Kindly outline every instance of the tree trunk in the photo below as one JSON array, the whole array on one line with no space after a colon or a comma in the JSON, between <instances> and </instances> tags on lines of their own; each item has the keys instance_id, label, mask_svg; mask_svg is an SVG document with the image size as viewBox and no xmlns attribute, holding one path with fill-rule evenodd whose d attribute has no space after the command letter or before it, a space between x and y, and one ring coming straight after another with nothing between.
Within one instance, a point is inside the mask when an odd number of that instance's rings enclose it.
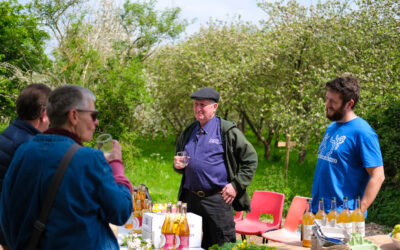
<instances>
[{"instance_id":1,"label":"tree trunk","mask_svg":"<svg viewBox=\"0 0 400 250\"><path fill-rule=\"evenodd\" d=\"M275 135L275 146L277 149L279 140L280 133L279 135L279 130L276 130Z\"/></svg>"},{"instance_id":2,"label":"tree trunk","mask_svg":"<svg viewBox=\"0 0 400 250\"><path fill-rule=\"evenodd\" d=\"M263 137L262 132L262 128L258 129L256 127L252 121L251 121L249 116L244 112L246 111L241 111L246 121L249 125L252 130L258 139L259 140L263 143L264 147L264 157L268 160L269 160L270 154L270 142Z\"/></svg>"},{"instance_id":3,"label":"tree trunk","mask_svg":"<svg viewBox=\"0 0 400 250\"><path fill-rule=\"evenodd\" d=\"M269 160L270 159L271 151L271 147L270 142L269 144L266 140L264 143L263 141L264 149L264 155L265 159Z\"/></svg>"},{"instance_id":4,"label":"tree trunk","mask_svg":"<svg viewBox=\"0 0 400 250\"><path fill-rule=\"evenodd\" d=\"M302 148L299 154L298 162L300 163L304 162L307 152L307 148L309 140L309 136L308 133L305 137L305 140Z\"/></svg>"},{"instance_id":5,"label":"tree trunk","mask_svg":"<svg viewBox=\"0 0 400 250\"><path fill-rule=\"evenodd\" d=\"M245 118L243 114L243 112L241 112L240 115L239 119L240 119L238 126L240 130L241 130L244 135L246 127L246 122Z\"/></svg>"}]
</instances>

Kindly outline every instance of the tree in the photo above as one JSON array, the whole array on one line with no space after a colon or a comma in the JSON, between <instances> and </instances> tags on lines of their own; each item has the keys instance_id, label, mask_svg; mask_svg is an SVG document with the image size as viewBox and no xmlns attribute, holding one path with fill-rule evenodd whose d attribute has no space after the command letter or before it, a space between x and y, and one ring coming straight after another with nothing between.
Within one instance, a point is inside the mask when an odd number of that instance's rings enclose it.
<instances>
[{"instance_id":1,"label":"tree","mask_svg":"<svg viewBox=\"0 0 400 250\"><path fill-rule=\"evenodd\" d=\"M83 1L73 0L54 1L42 0L36 0L32 6L32 10L42 17L58 39L58 45L53 54L55 58L51 72L54 81L58 84L72 83L84 86L94 91L97 97L97 105L101 111L100 115L101 121L99 128L100 131L106 130L114 135L123 137L138 130L142 132L146 130L141 124L147 124L141 110L144 106L148 107L149 99L144 84L142 64L159 44L169 39L175 39L184 29L187 21L179 19L180 8L168 9L164 11L158 11L154 9L155 1L139 1L132 3L128 0L124 4L122 9L116 6L113 1L107 0L101 1L101 5L96 7L84 5Z\"/></svg>"},{"instance_id":2,"label":"tree","mask_svg":"<svg viewBox=\"0 0 400 250\"><path fill-rule=\"evenodd\" d=\"M26 84L34 81L35 73L43 71L49 65L49 61L44 51L44 43L48 36L47 32L43 31L38 19L27 12L23 5L19 4L15 1L0 1L0 108L1 117L0 121L5 121L15 116L15 103L16 97L20 91Z\"/></svg>"}]
</instances>

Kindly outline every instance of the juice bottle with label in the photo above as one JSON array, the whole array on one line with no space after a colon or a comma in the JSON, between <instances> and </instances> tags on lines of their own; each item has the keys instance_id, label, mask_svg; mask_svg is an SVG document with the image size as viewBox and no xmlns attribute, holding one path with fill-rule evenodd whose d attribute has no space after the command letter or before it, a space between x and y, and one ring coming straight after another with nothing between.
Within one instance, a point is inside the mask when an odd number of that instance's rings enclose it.
<instances>
[{"instance_id":1,"label":"juice bottle with label","mask_svg":"<svg viewBox=\"0 0 400 250\"><path fill-rule=\"evenodd\" d=\"M352 231L352 224L351 217L351 213L349 209L348 202L348 198L346 197L344 197L343 202L343 209L339 215L338 220L337 218L337 223L340 225L351 235Z\"/></svg>"},{"instance_id":2,"label":"juice bottle with label","mask_svg":"<svg viewBox=\"0 0 400 250\"><path fill-rule=\"evenodd\" d=\"M336 225L339 214L337 211L336 197L332 197L331 204L331 209L328 215L328 222L330 226L334 227Z\"/></svg>"},{"instance_id":3,"label":"juice bottle with label","mask_svg":"<svg viewBox=\"0 0 400 250\"><path fill-rule=\"evenodd\" d=\"M176 205L177 208L176 211L173 224L173 232L176 233L176 231L181 219L182 207L182 202L180 201L178 201Z\"/></svg>"},{"instance_id":4,"label":"juice bottle with label","mask_svg":"<svg viewBox=\"0 0 400 250\"><path fill-rule=\"evenodd\" d=\"M148 201L150 200L146 199L145 200L144 205L142 209L142 216L144 213L148 213L150 211L149 208Z\"/></svg>"},{"instance_id":5,"label":"juice bottle with label","mask_svg":"<svg viewBox=\"0 0 400 250\"><path fill-rule=\"evenodd\" d=\"M302 239L303 239L302 243L304 247L311 247L311 243L312 227L314 223L314 215L312 212L312 206L311 204L312 200L310 199L309 198L307 202L308 204L307 209L303 216L302 223Z\"/></svg>"},{"instance_id":6,"label":"juice bottle with label","mask_svg":"<svg viewBox=\"0 0 400 250\"><path fill-rule=\"evenodd\" d=\"M146 197L146 187L142 185L141 187L140 185L140 194L141 206L143 209L145 201Z\"/></svg>"},{"instance_id":7,"label":"juice bottle with label","mask_svg":"<svg viewBox=\"0 0 400 250\"><path fill-rule=\"evenodd\" d=\"M355 210L353 211L351 215L353 227L353 233L360 233L364 238L365 234L365 219L364 214L361 210L360 205L360 199L359 196L356 200Z\"/></svg>"},{"instance_id":8,"label":"juice bottle with label","mask_svg":"<svg viewBox=\"0 0 400 250\"><path fill-rule=\"evenodd\" d=\"M135 210L133 214L133 232L138 233L140 234L142 231L142 216L141 201L139 200L137 200Z\"/></svg>"},{"instance_id":9,"label":"juice bottle with label","mask_svg":"<svg viewBox=\"0 0 400 250\"><path fill-rule=\"evenodd\" d=\"M161 249L174 249L175 245L174 241L175 239L175 235L173 231L173 220L171 212L172 210L172 205L170 201L167 205L167 212L162 228L161 232L162 234L162 244Z\"/></svg>"},{"instance_id":10,"label":"juice bottle with label","mask_svg":"<svg viewBox=\"0 0 400 250\"><path fill-rule=\"evenodd\" d=\"M187 207L186 203L183 203L182 206L182 212L180 222L177 229L176 234L177 244L177 248L175 249L182 250L187 250L189 249L189 245L190 231L186 213L187 213Z\"/></svg>"},{"instance_id":11,"label":"juice bottle with label","mask_svg":"<svg viewBox=\"0 0 400 250\"><path fill-rule=\"evenodd\" d=\"M135 202L136 204L136 194L134 191L132 194L133 208L133 210L131 214L131 215L128 220L125 224L124 227L128 229L132 229L133 227L133 213L135 209L136 205Z\"/></svg>"},{"instance_id":12,"label":"juice bottle with label","mask_svg":"<svg viewBox=\"0 0 400 250\"><path fill-rule=\"evenodd\" d=\"M320 198L319 203L319 208L317 214L315 216L315 220L321 225L325 226L328 220L327 215L324 210L324 199L322 198Z\"/></svg>"}]
</instances>

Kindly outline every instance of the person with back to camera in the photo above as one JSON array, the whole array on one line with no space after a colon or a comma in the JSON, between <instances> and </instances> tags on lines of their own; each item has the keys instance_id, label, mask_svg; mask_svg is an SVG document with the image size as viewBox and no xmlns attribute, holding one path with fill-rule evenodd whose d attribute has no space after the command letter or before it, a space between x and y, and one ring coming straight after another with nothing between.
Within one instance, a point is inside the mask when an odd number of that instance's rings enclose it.
<instances>
[{"instance_id":1,"label":"person with back to camera","mask_svg":"<svg viewBox=\"0 0 400 250\"><path fill-rule=\"evenodd\" d=\"M0 200L0 225L4 233L6 242L11 249L26 249L32 233L50 183L61 160L69 149L76 145L80 145L69 163L57 192L46 223L44 231L39 241L37 249L119 249L118 243L108 223L122 225L127 221L132 211L132 185L124 175L124 167L121 161L122 157L120 144L114 139L113 143L113 150L106 158L100 150L82 146L82 142L91 141L95 128L98 124L97 116L98 112L95 108L95 96L88 89L75 85L65 85L54 90L48 98L47 113L51 124L51 128L19 147L14 156L4 180L3 189Z\"/></svg>"},{"instance_id":2,"label":"person with back to camera","mask_svg":"<svg viewBox=\"0 0 400 250\"><path fill-rule=\"evenodd\" d=\"M361 209L364 213L375 199L385 178L383 164L382 156L377 135L367 122L362 118L357 116L353 110L359 99L360 95L360 84L357 78L349 76L339 77L331 81L326 83L326 115L332 122L327 128L324 136L319 148L317 164L314 176L312 191L312 204L314 213L318 212L318 204L319 198L324 198L325 208L330 208L329 202L332 197L336 197L339 212L343 209L343 198L348 196L349 202L349 207L353 210L355 201L357 197L361 197Z\"/></svg>"},{"instance_id":3,"label":"person with back to camera","mask_svg":"<svg viewBox=\"0 0 400 250\"><path fill-rule=\"evenodd\" d=\"M22 90L17 99L16 103L17 117L0 135L0 192L1 194L2 182L14 154L18 147L23 143L33 138L37 134L41 133L48 129L49 125L49 120L46 111L47 99L51 89L47 86L43 84L30 84ZM0 231L0 245L4 247L4 249L7 249L1 230Z\"/></svg>"}]
</instances>

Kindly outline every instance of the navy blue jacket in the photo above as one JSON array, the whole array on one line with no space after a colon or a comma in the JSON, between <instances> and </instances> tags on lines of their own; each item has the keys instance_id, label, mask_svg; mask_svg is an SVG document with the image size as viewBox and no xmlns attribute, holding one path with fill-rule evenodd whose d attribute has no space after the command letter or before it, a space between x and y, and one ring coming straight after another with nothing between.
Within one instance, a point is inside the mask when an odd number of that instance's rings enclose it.
<instances>
[{"instance_id":1,"label":"navy blue jacket","mask_svg":"<svg viewBox=\"0 0 400 250\"><path fill-rule=\"evenodd\" d=\"M0 135L0 192L1 194L3 180L7 170L11 162L13 156L18 147L23 143L33 138L37 134L41 132L27 122L18 118L17 117Z\"/></svg>"}]
</instances>

